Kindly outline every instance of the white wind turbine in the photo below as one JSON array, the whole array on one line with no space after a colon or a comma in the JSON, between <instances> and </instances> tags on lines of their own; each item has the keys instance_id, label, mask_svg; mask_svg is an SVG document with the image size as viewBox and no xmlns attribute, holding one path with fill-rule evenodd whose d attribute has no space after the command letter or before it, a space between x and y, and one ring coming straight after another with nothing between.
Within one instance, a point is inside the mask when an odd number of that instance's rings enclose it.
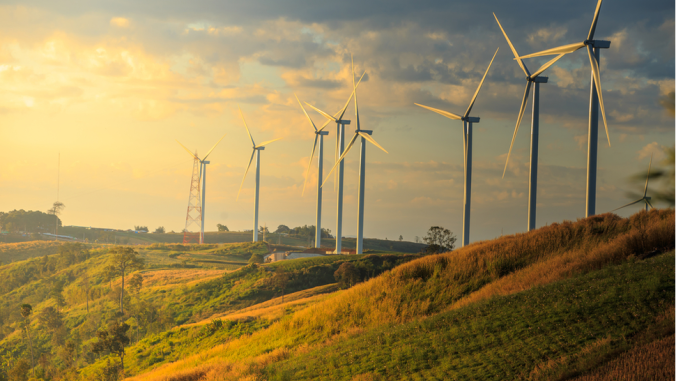
<instances>
[{"instance_id":1,"label":"white wind turbine","mask_svg":"<svg viewBox=\"0 0 676 381\"><path fill-rule=\"evenodd\" d=\"M354 65L352 60L352 75L353 91L355 106L356 128L353 136L344 152L340 156L327 176L327 181L329 176L337 166L342 165L343 159L350 150L358 137L361 137L359 174L358 197L358 218L356 254L363 254L363 238L364 216L365 184L365 169L366 141L368 141L385 152L389 153L370 136L374 132L371 130L362 130L360 127L358 104L354 74Z\"/></svg>"},{"instance_id":2,"label":"white wind turbine","mask_svg":"<svg viewBox=\"0 0 676 381\"><path fill-rule=\"evenodd\" d=\"M515 129L508 153L507 159L503 173L504 178L515 139L525 111L531 86L533 87L533 98L531 128L531 143L529 179L528 218L528 231L535 229L536 223L537 178L539 138L539 87L540 83L547 83L548 77L539 76L565 54L560 54L556 57L545 64L535 72L531 74L526 66L519 57L517 52L500 23L494 12L493 14L517 61L526 76L527 83L518 116Z\"/></svg>"},{"instance_id":3,"label":"white wind turbine","mask_svg":"<svg viewBox=\"0 0 676 381\"><path fill-rule=\"evenodd\" d=\"M206 182L206 165L211 163L205 160L215 148L222 140L226 136L224 135L207 153L201 160L198 156L197 152L193 153L177 140L177 141L192 157L200 162L200 175L199 175L201 182L201 221L200 244L204 244L204 233L205 211Z\"/></svg>"},{"instance_id":4,"label":"white wind turbine","mask_svg":"<svg viewBox=\"0 0 676 381\"><path fill-rule=\"evenodd\" d=\"M241 110L238 105L239 111L252 144L253 151L238 192L237 199L238 199L245 179L254 157L256 154L256 168L255 191L253 236L253 242L258 242L258 228L259 195L260 175L260 151L264 150L266 145L270 143L281 139L282 138L275 139L256 145L251 135Z\"/></svg>"},{"instance_id":5,"label":"white wind turbine","mask_svg":"<svg viewBox=\"0 0 676 381\"><path fill-rule=\"evenodd\" d=\"M303 196L309 174L309 172L317 145L319 141L318 162L318 171L317 196L315 234L315 248L321 248L321 223L322 201L322 190L321 185L323 178L323 136L328 135L328 131L323 131L330 121L329 119L323 126L318 129L317 128L311 118L310 118L302 104L296 95L294 94L305 115L313 128L314 129L315 137L311 154L309 159L305 177L305 181L303 187L302 194Z\"/></svg>"},{"instance_id":6,"label":"white wind turbine","mask_svg":"<svg viewBox=\"0 0 676 381\"><path fill-rule=\"evenodd\" d=\"M480 90L499 48L498 47L480 83L476 90L467 110L463 116L458 115L445 111L415 103L417 105L451 119L463 121L463 131L464 185L463 216L463 227L462 246L469 244L470 226L471 196L472 149L472 127L473 123L479 123L480 117L470 117L469 115Z\"/></svg>"},{"instance_id":7,"label":"white wind turbine","mask_svg":"<svg viewBox=\"0 0 676 381\"><path fill-rule=\"evenodd\" d=\"M638 203L643 201L645 204L645 210L648 211L650 206L650 208L654 208L650 202L651 197L648 197L647 194L648 185L650 174L651 165L652 159L652 154L650 159L648 172L646 177L646 181L644 189L644 193L643 197L635 201L615 209L610 212L612 212Z\"/></svg>"},{"instance_id":8,"label":"white wind turbine","mask_svg":"<svg viewBox=\"0 0 676 381\"><path fill-rule=\"evenodd\" d=\"M598 40L593 39L602 2L602 0L598 0L595 12L589 32L586 39L582 42L566 45L519 57L517 59L529 58L547 55L558 55L571 53L586 46L591 66L591 82L589 116L588 145L587 177L586 200L586 206L585 217L595 215L596 197L597 158L598 142L598 108L600 107L609 146L610 142L606 117L602 95L599 64L600 60L600 49L606 49L610 47L610 41Z\"/></svg>"},{"instance_id":9,"label":"white wind turbine","mask_svg":"<svg viewBox=\"0 0 676 381\"><path fill-rule=\"evenodd\" d=\"M337 136L336 140L335 161L338 162L338 158L343 154L344 150L345 130L344 126L350 124L350 120L342 119L351 100L355 93L356 87L358 87L365 74L365 71L360 78L343 108L333 115L333 116L306 102L306 104L327 118L327 125L331 120L336 123ZM339 255L342 251L342 223L343 201L343 180L344 162L341 161L335 174L336 178L335 185L337 189L336 240L336 244L335 253ZM318 195L321 191L322 185L319 184L323 182L320 175L318 186Z\"/></svg>"}]
</instances>

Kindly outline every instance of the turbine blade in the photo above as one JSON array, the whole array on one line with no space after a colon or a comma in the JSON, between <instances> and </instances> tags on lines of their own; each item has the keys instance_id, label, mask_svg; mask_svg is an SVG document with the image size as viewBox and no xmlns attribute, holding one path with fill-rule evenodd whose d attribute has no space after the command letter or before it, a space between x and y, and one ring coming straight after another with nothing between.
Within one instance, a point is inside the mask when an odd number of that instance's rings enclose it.
<instances>
[{"instance_id":1,"label":"turbine blade","mask_svg":"<svg viewBox=\"0 0 676 381\"><path fill-rule=\"evenodd\" d=\"M602 2L602 0L598 0L595 12L590 29L587 39L587 40L591 40L593 39L599 15Z\"/></svg>"},{"instance_id":2,"label":"turbine blade","mask_svg":"<svg viewBox=\"0 0 676 381\"><path fill-rule=\"evenodd\" d=\"M328 173L326 176L326 178L322 184L322 188L323 187L328 179L329 179L330 175L344 158L350 150L359 135L358 134L354 134L354 135L350 141L342 155L340 157L336 162L332 168Z\"/></svg>"},{"instance_id":3,"label":"turbine blade","mask_svg":"<svg viewBox=\"0 0 676 381\"><path fill-rule=\"evenodd\" d=\"M494 12L493 14L500 28L510 47L517 62L522 69L528 78L531 74L529 73L527 68L520 58L519 57L517 52L500 23Z\"/></svg>"},{"instance_id":4,"label":"turbine blade","mask_svg":"<svg viewBox=\"0 0 676 381\"><path fill-rule=\"evenodd\" d=\"M464 174L466 174L467 168L467 149L468 145L467 144L468 140L467 135L467 131L466 127L468 122L464 122L463 125L462 132L463 130L463 166Z\"/></svg>"},{"instance_id":5,"label":"turbine blade","mask_svg":"<svg viewBox=\"0 0 676 381\"><path fill-rule=\"evenodd\" d=\"M194 158L195 158L199 160L199 158L186 147L181 143L177 140L176 140L178 144L179 144Z\"/></svg>"},{"instance_id":6,"label":"turbine blade","mask_svg":"<svg viewBox=\"0 0 676 381\"><path fill-rule=\"evenodd\" d=\"M644 197L646 197L647 193L648 184L649 180L651 165L652 159L652 155L651 153L651 158L649 163L649 167L646 179L646 182L644 192Z\"/></svg>"},{"instance_id":7,"label":"turbine blade","mask_svg":"<svg viewBox=\"0 0 676 381\"><path fill-rule=\"evenodd\" d=\"M206 160L207 158L210 154L215 148L222 140L225 136L225 133L222 138L212 147L204 157L202 160Z\"/></svg>"},{"instance_id":8,"label":"turbine blade","mask_svg":"<svg viewBox=\"0 0 676 381\"><path fill-rule=\"evenodd\" d=\"M598 63L595 56L592 51L590 46L587 46L587 50L592 68L592 72L596 88L600 108L603 119L605 129L609 145L610 146L610 142L608 129L605 111L604 104L602 96L602 91L600 77L600 73Z\"/></svg>"},{"instance_id":9,"label":"turbine blade","mask_svg":"<svg viewBox=\"0 0 676 381\"><path fill-rule=\"evenodd\" d=\"M359 112L358 107L358 101L355 82L354 75L354 68L353 57L351 54L352 75L353 88L354 98L355 107L356 125L356 130L360 130Z\"/></svg>"},{"instance_id":10,"label":"turbine blade","mask_svg":"<svg viewBox=\"0 0 676 381\"><path fill-rule=\"evenodd\" d=\"M494 59L499 49L499 47L494 54L494 55L491 61L488 66L484 75L475 93L464 116L464 117L468 117L471 110L480 90L485 79Z\"/></svg>"},{"instance_id":11,"label":"turbine blade","mask_svg":"<svg viewBox=\"0 0 676 381\"><path fill-rule=\"evenodd\" d=\"M653 210L654 208L650 202L649 200L645 199L646 202Z\"/></svg>"},{"instance_id":12,"label":"turbine blade","mask_svg":"<svg viewBox=\"0 0 676 381\"><path fill-rule=\"evenodd\" d=\"M354 89L346 103L342 109L337 113L336 112L336 116L338 120L342 120L343 117L350 102L356 91L356 87L357 88L366 73L364 70L364 72L357 83Z\"/></svg>"},{"instance_id":13,"label":"turbine blade","mask_svg":"<svg viewBox=\"0 0 676 381\"><path fill-rule=\"evenodd\" d=\"M386 150L375 141L369 134L362 132L358 132L358 134L379 148L386 153L388 153L388 154L390 153Z\"/></svg>"},{"instance_id":14,"label":"turbine blade","mask_svg":"<svg viewBox=\"0 0 676 381\"><path fill-rule=\"evenodd\" d=\"M518 130L524 114L528 99L529 92L532 82L528 81L524 94L517 121L515 129L508 154L502 178L504 178L506 171L513 146Z\"/></svg>"},{"instance_id":15,"label":"turbine blade","mask_svg":"<svg viewBox=\"0 0 676 381\"><path fill-rule=\"evenodd\" d=\"M309 172L314 154L316 148L317 142L319 135L315 135L315 139L314 142L313 147L306 172L306 174L303 188L302 192L302 196L304 195L304 191L307 183L307 180L309 176ZM321 182L322 179L317 180Z\"/></svg>"},{"instance_id":16,"label":"turbine blade","mask_svg":"<svg viewBox=\"0 0 676 381\"><path fill-rule=\"evenodd\" d=\"M620 207L613 210L610 212L613 212L620 209L625 208L625 207L633 205L642 201L644 201L644 199L642 198L640 199L635 201Z\"/></svg>"},{"instance_id":17,"label":"turbine blade","mask_svg":"<svg viewBox=\"0 0 676 381\"><path fill-rule=\"evenodd\" d=\"M320 132L333 120L331 120L330 119L326 121L322 127L321 127L316 131Z\"/></svg>"},{"instance_id":18,"label":"turbine blade","mask_svg":"<svg viewBox=\"0 0 676 381\"><path fill-rule=\"evenodd\" d=\"M337 125L336 132L336 141L334 155L334 163L337 162L339 155L339 148L340 130L340 126ZM337 190L338 181L338 174L337 170L334 174L334 190ZM329 177L327 174L327 178Z\"/></svg>"},{"instance_id":19,"label":"turbine blade","mask_svg":"<svg viewBox=\"0 0 676 381\"><path fill-rule=\"evenodd\" d=\"M283 138L278 138L276 139L275 139L264 142L254 148L260 148L268 144L282 139Z\"/></svg>"},{"instance_id":20,"label":"turbine blade","mask_svg":"<svg viewBox=\"0 0 676 381\"><path fill-rule=\"evenodd\" d=\"M247 132L249 136L252 143L252 146L255 147L255 143L249 130L241 109L238 104L238 106L239 112L243 121Z\"/></svg>"},{"instance_id":21,"label":"turbine blade","mask_svg":"<svg viewBox=\"0 0 676 381\"><path fill-rule=\"evenodd\" d=\"M571 53L575 51L584 47L585 46L584 42L579 42L581 43L576 43L562 46L550 49L545 50L519 57L520 59L529 58L548 55L554 55Z\"/></svg>"},{"instance_id":22,"label":"turbine blade","mask_svg":"<svg viewBox=\"0 0 676 381\"><path fill-rule=\"evenodd\" d=\"M239 189L238 192L236 200L238 200L243 184L251 165L254 155L256 152L255 148L252 152L252 154L249 162Z\"/></svg>"},{"instance_id":23,"label":"turbine blade","mask_svg":"<svg viewBox=\"0 0 676 381\"><path fill-rule=\"evenodd\" d=\"M294 94L306 117L311 124L315 131L317 131L317 129L314 123L307 113L305 109L295 93Z\"/></svg>"},{"instance_id":24,"label":"turbine blade","mask_svg":"<svg viewBox=\"0 0 676 381\"><path fill-rule=\"evenodd\" d=\"M451 119L457 120L461 120L462 118L461 116L445 111L426 106L420 104L414 103L416 105L434 112Z\"/></svg>"},{"instance_id":25,"label":"turbine blade","mask_svg":"<svg viewBox=\"0 0 676 381\"><path fill-rule=\"evenodd\" d=\"M556 57L546 63L535 72L531 77L534 78L536 77L543 72L566 54L562 53Z\"/></svg>"},{"instance_id":26,"label":"turbine blade","mask_svg":"<svg viewBox=\"0 0 676 381\"><path fill-rule=\"evenodd\" d=\"M326 118L330 120L337 121L337 119L333 116L323 111L312 105L307 102L305 102L308 106L312 108L316 111L322 115Z\"/></svg>"}]
</instances>

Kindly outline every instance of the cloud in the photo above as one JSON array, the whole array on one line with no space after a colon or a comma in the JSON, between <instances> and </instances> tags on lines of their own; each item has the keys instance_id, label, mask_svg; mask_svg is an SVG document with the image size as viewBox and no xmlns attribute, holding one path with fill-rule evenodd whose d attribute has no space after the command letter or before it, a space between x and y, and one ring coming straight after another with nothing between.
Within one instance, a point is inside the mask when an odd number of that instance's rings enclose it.
<instances>
[{"instance_id":1,"label":"cloud","mask_svg":"<svg viewBox=\"0 0 676 381\"><path fill-rule=\"evenodd\" d=\"M659 162L664 156L664 146L656 142L653 142L646 145L637 152L637 158L639 161L649 157L652 157L655 162Z\"/></svg>"},{"instance_id":2,"label":"cloud","mask_svg":"<svg viewBox=\"0 0 676 381\"><path fill-rule=\"evenodd\" d=\"M130 23L128 19L121 17L112 17L110 21L110 25L122 28L128 28Z\"/></svg>"}]
</instances>

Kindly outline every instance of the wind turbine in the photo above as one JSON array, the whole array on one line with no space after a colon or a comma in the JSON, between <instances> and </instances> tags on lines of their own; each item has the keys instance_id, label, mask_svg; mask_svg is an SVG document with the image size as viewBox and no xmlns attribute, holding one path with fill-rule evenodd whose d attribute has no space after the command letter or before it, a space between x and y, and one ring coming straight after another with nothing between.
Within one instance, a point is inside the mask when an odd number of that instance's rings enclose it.
<instances>
[{"instance_id":1,"label":"wind turbine","mask_svg":"<svg viewBox=\"0 0 676 381\"><path fill-rule=\"evenodd\" d=\"M648 182L649 182L650 173L652 158L652 154L650 159L648 172L646 178L646 182L644 190L644 194L643 197L635 201L615 209L610 212L612 212L638 203L642 201L645 202L645 210L648 211L650 206L650 208L654 208L650 202L651 197L647 197Z\"/></svg>"},{"instance_id":2,"label":"wind turbine","mask_svg":"<svg viewBox=\"0 0 676 381\"><path fill-rule=\"evenodd\" d=\"M451 119L463 121L463 131L464 185L463 214L463 229L462 246L469 244L470 226L471 196L472 149L472 125L480 121L480 117L470 117L469 115L480 90L499 48L498 47L481 81L478 86L470 103L465 113L461 116L445 111L415 103L417 105Z\"/></svg>"},{"instance_id":3,"label":"wind turbine","mask_svg":"<svg viewBox=\"0 0 676 381\"><path fill-rule=\"evenodd\" d=\"M302 194L303 194L306 186L309 175L309 172L314 154L318 142L319 140L318 163L317 201L316 209L315 240L315 248L321 248L321 222L322 200L322 189L321 185L323 178L323 137L328 135L328 131L323 131L330 121L329 119L321 128L317 129L314 123L307 113L297 96L294 94L300 106L311 125L314 129L315 137L311 154L308 163Z\"/></svg>"},{"instance_id":4,"label":"wind turbine","mask_svg":"<svg viewBox=\"0 0 676 381\"><path fill-rule=\"evenodd\" d=\"M306 104L328 119L326 123L332 121L336 122L337 137L336 141L335 160L338 164L338 158L344 153L345 127L343 126L350 124L350 120L343 119L344 114L355 92L366 72L364 72L360 78L343 108L333 115L333 116L306 102ZM343 200L343 180L344 162L341 161L335 174L336 178L335 185L337 189L337 199L336 246L335 253L339 255L342 251L342 222ZM322 186L319 185L322 181L320 176L318 186L318 192L321 192Z\"/></svg>"},{"instance_id":5,"label":"wind turbine","mask_svg":"<svg viewBox=\"0 0 676 381\"><path fill-rule=\"evenodd\" d=\"M206 165L211 163L206 160L209 155L222 140L226 136L224 135L207 153L201 160L198 156L197 152L193 153L190 150L177 140L176 140L194 159L200 163L199 174L199 180L201 180L201 209L200 213L201 217L201 227L199 243L202 244L204 243L204 232L205 210L205 203L206 181ZM190 211L188 209L188 214Z\"/></svg>"},{"instance_id":6,"label":"wind turbine","mask_svg":"<svg viewBox=\"0 0 676 381\"><path fill-rule=\"evenodd\" d=\"M258 242L258 221L259 199L260 171L260 151L264 150L266 145L270 143L281 139L281 138L270 140L260 144L261 145L256 145L251 135L241 110L238 105L239 112L251 141L253 150L252 149L252 154L238 192L237 199L238 199L245 179L254 157L256 154L256 168L255 191L254 214L253 242Z\"/></svg>"},{"instance_id":7,"label":"wind turbine","mask_svg":"<svg viewBox=\"0 0 676 381\"><path fill-rule=\"evenodd\" d=\"M358 226L356 250L356 254L363 254L363 233L364 211L365 189L365 169L366 141L368 141L386 153L389 153L370 136L374 132L371 130L361 130L360 125L357 94L356 91L357 87L355 83L354 72L354 65L352 59L352 78L354 99L355 107L356 125L355 133L348 144L345 150L338 159L327 176L328 177L338 165L342 163L343 159L350 150L358 137L361 137L359 174L358 199Z\"/></svg>"},{"instance_id":8,"label":"wind turbine","mask_svg":"<svg viewBox=\"0 0 676 381\"><path fill-rule=\"evenodd\" d=\"M543 72L561 58L565 54L560 54L556 57L545 64L535 72L531 74L526 66L519 57L517 52L500 23L495 13L493 13L495 18L513 53L517 62L526 76L527 83L518 116L515 129L508 154L503 174L504 178L515 139L526 108L529 92L532 85L533 89L533 98L531 128L531 144L529 178L528 221L528 231L535 229L536 221L537 178L539 138L539 87L540 83L547 83L548 77L540 76Z\"/></svg>"},{"instance_id":9,"label":"wind turbine","mask_svg":"<svg viewBox=\"0 0 676 381\"><path fill-rule=\"evenodd\" d=\"M566 45L519 57L519 59L558 54L556 55L571 53L586 46L591 66L590 104L589 111L588 150L587 175L586 202L586 218L595 214L596 198L597 159L598 141L598 108L600 107L609 146L610 142L602 94L599 65L600 61L600 49L606 49L610 47L610 41L598 40L593 40L602 0L598 0L595 12L589 32L586 39L582 42Z\"/></svg>"}]
</instances>

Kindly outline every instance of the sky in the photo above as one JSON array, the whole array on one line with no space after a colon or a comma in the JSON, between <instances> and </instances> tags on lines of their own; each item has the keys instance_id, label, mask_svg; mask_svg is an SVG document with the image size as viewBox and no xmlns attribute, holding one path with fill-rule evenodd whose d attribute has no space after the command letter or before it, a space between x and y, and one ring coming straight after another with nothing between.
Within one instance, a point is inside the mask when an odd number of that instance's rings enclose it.
<instances>
[{"instance_id":1,"label":"sky","mask_svg":"<svg viewBox=\"0 0 676 381\"><path fill-rule=\"evenodd\" d=\"M315 134L294 96L334 114L352 93L350 59L353 54L356 74L367 72L358 90L361 125L389 154L369 144L366 149L365 237L413 240L435 225L462 235L463 166L461 124L413 105L419 103L463 114L495 51L499 50L471 113L482 120L474 126L471 223L471 242L527 230L530 102L516 138L507 174L502 174L526 81L493 16L494 11L520 55L586 39L596 4L594 0L548 1L358 1L324 2L256 0L242 1L160 1L4 0L0 6L0 212L18 209L47 211L57 199L64 203L63 224L127 229L139 225L179 232L184 228L193 166L192 158L176 141L203 155L225 134L208 159L205 228L212 232L220 222L233 230L253 229L254 169L244 181L239 201L237 195L252 147L236 107L240 106L256 142L280 138L261 153L260 223L273 230L282 223L291 227L315 223L317 160L312 164L304 196L301 192ZM602 6L594 38L611 41L611 48L601 51L601 78L611 143L609 148L601 120L599 134L597 213L607 212L632 200L627 194L643 187L628 178L646 169L652 153L655 164L664 158L663 149L674 145L674 114L662 105L674 91L674 1L606 0ZM540 87L540 139L537 226L584 217L590 65L586 52L580 50L561 59L544 73L550 80ZM355 147L346 158L343 235L356 236L359 148ZM324 188L323 227L335 232L336 194L331 179ZM324 173L333 166L336 130L332 123L325 141ZM540 57L524 61L532 72L552 57ZM326 120L308 107L308 113L319 126ZM625 217L641 209L637 206L616 212ZM353 103L345 115L354 120ZM354 123L345 132L352 135Z\"/></svg>"}]
</instances>

